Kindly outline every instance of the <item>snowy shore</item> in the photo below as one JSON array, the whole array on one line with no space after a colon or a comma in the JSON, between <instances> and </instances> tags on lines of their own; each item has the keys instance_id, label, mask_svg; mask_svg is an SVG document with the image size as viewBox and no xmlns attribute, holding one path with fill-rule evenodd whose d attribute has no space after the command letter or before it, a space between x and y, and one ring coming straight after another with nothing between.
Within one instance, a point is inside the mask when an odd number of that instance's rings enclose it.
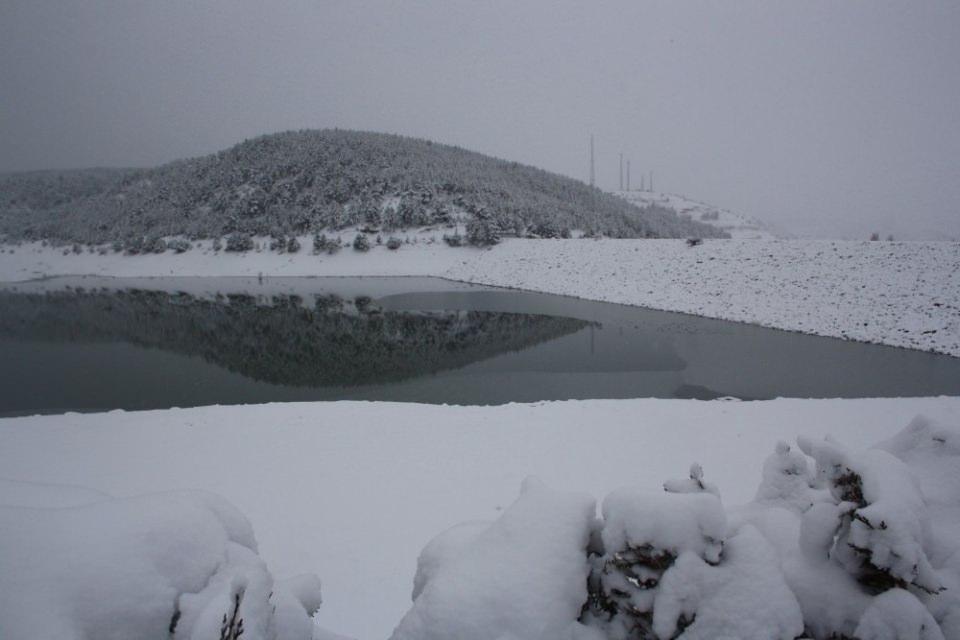
<instances>
[{"instance_id":1,"label":"snowy shore","mask_svg":"<svg viewBox=\"0 0 960 640\"><path fill-rule=\"evenodd\" d=\"M184 253L138 256L78 254L32 244L0 250L0 282L20 281L53 275L188 276L262 275L267 276L434 276L491 286L510 287L687 313L820 335L940 352L960 357L960 242L864 242L804 240L718 240L691 249L682 240L533 240L509 239L490 249L450 248L441 243L408 245L395 252L378 245L364 254L346 248L335 255L279 254L265 251L242 254L216 253L205 247Z\"/></svg>"},{"instance_id":2,"label":"snowy shore","mask_svg":"<svg viewBox=\"0 0 960 640\"><path fill-rule=\"evenodd\" d=\"M249 517L258 538L260 554L279 580L314 572L323 580L324 602L316 618L321 626L362 639L386 638L408 608L417 555L430 537L462 521L496 518L515 498L526 475L536 475L552 488L586 493L598 499L622 485L640 485L656 492L665 479L683 476L692 461L702 463L707 479L719 486L725 506L751 501L760 481L763 463L780 439L793 443L798 435L818 439L829 434L856 450L896 434L919 413L948 425L960 425L960 397L875 400L780 400L752 403L647 400L558 402L492 407L467 407L345 402L218 407L133 413L77 414L0 420L0 468L5 478L29 482L68 484L118 496L198 487L222 495Z\"/></svg>"}]
</instances>

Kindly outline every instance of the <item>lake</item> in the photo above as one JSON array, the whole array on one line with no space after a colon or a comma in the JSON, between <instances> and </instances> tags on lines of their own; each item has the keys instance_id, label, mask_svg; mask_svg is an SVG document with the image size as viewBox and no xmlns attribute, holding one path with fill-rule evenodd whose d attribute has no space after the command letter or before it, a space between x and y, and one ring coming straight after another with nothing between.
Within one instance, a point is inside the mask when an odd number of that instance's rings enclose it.
<instances>
[{"instance_id":1,"label":"lake","mask_svg":"<svg viewBox=\"0 0 960 640\"><path fill-rule=\"evenodd\" d=\"M686 315L544 294L491 288L428 278L114 278L73 277L0 285L0 415L160 408L264 402L355 399L460 404L493 404L568 399L657 397L710 399L727 397L747 400L780 397L886 397L960 394L960 358L808 335Z\"/></svg>"}]
</instances>

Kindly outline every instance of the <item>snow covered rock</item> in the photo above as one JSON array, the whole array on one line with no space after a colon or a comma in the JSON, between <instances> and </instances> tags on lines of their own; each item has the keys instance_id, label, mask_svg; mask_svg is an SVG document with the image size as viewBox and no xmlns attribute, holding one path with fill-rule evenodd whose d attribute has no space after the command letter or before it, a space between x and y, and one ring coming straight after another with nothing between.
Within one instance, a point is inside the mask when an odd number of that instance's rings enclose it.
<instances>
[{"instance_id":1,"label":"snow covered rock","mask_svg":"<svg viewBox=\"0 0 960 640\"><path fill-rule=\"evenodd\" d=\"M453 529L431 542L421 556L413 606L394 631L392 640L536 640L548 636L590 640L589 631L579 628L576 621L586 597L586 581L589 570L586 553L595 512L595 501L588 496L551 490L536 479L528 479L523 484L520 497L494 522L482 530L477 527Z\"/></svg>"},{"instance_id":2,"label":"snow covered rock","mask_svg":"<svg viewBox=\"0 0 960 640\"><path fill-rule=\"evenodd\" d=\"M278 587L258 554L253 532L246 518L219 496L196 492L176 492L121 499L108 499L68 508L0 507L0 636L6 640L45 638L104 640L133 638L198 639L221 638L225 623L246 640L274 638L310 639L313 632L309 609L319 605L319 582L314 578L299 581L290 593Z\"/></svg>"}]
</instances>

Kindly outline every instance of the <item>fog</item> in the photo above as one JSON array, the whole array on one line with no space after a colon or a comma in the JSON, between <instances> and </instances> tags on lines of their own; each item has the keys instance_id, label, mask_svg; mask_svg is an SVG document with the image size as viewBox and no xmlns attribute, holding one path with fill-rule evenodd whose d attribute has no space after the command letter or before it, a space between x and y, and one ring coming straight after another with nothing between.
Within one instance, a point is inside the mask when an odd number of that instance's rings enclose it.
<instances>
[{"instance_id":1,"label":"fog","mask_svg":"<svg viewBox=\"0 0 960 640\"><path fill-rule=\"evenodd\" d=\"M641 172L653 171L656 189L686 195L755 216L801 236L866 238L872 231L901 238L960 238L960 3L806 2L802 3L634 2L609 3L503 2L94 2L44 3L4 0L0 13L0 171L99 166L148 166L223 149L245 138L286 129L334 127L392 132L433 139L588 180L590 133L595 135L598 186L617 187L619 152L631 159L635 187Z\"/></svg>"}]
</instances>

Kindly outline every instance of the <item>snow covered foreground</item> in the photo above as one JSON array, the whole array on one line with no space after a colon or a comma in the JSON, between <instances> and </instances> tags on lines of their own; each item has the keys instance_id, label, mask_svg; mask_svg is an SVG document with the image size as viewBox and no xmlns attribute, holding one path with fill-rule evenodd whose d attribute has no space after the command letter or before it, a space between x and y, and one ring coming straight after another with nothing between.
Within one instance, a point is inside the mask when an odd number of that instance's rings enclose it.
<instances>
[{"instance_id":1,"label":"snow covered foreground","mask_svg":"<svg viewBox=\"0 0 960 640\"><path fill-rule=\"evenodd\" d=\"M294 576L316 573L324 580L324 602L315 616L318 625L359 638L421 638L618 638L629 625L647 624L663 638L684 627L688 637L795 637L804 629L822 638L834 631L863 638L957 638L960 609L960 398L884 400L780 400L752 403L645 400L560 402L483 407L341 402L16 418L0 420L0 518L0 637L21 638L23 629L43 628L65 638L114 637L168 637L169 615L181 594L183 630L217 628L237 584L266 598L284 598L285 606L252 614L243 638L256 638L256 620L278 628L270 616L299 621L319 602L315 581ZM104 499L184 489L210 491L223 496L250 518L259 545L238 513L215 498L179 493L142 498ZM114 636L99 627L103 612L121 606ZM438 532L472 520L434 539L415 563L422 546ZM43 571L10 571L33 562ZM598 521L593 501L604 496Z\"/></svg>"},{"instance_id":2,"label":"snow covered foreground","mask_svg":"<svg viewBox=\"0 0 960 640\"><path fill-rule=\"evenodd\" d=\"M312 256L307 249L297 254L260 253L226 254L196 248L185 253L136 256L63 253L63 249L26 245L0 250L0 282L13 282L54 275L175 276L312 276L412 275L441 277L472 283L531 290L688 313L822 335L960 355L960 242L862 242L806 240L711 240L693 249L680 240L535 240L509 239L490 249L450 248L441 243L406 245L394 253L379 245L364 254L346 248L333 256Z\"/></svg>"}]
</instances>

